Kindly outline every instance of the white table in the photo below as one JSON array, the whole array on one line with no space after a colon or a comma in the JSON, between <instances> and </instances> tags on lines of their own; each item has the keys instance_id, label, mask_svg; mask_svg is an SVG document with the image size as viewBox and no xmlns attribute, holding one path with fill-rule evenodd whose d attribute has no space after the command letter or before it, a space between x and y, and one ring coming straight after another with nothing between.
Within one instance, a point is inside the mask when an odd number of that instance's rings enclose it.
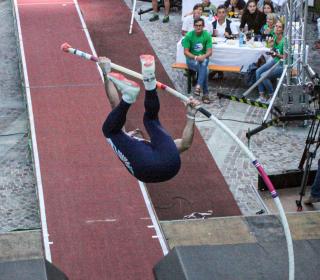
<instances>
[{"instance_id":1,"label":"white table","mask_svg":"<svg viewBox=\"0 0 320 280\"><path fill-rule=\"evenodd\" d=\"M210 59L209 65L210 64L229 66L243 66L242 72L246 71L249 65L257 61L261 55L266 53L270 49L263 47L259 48L249 47L247 46L243 47L239 47L237 40L235 45L231 45L224 43L213 44L213 53ZM183 46L182 45L182 40L180 40L177 45L176 62L179 63L186 63Z\"/></svg>"},{"instance_id":2,"label":"white table","mask_svg":"<svg viewBox=\"0 0 320 280\"><path fill-rule=\"evenodd\" d=\"M187 13L192 12L193 8L195 4L202 3L202 0L182 0L182 19ZM211 3L217 7L220 5L224 4L225 0L210 0Z\"/></svg>"}]
</instances>

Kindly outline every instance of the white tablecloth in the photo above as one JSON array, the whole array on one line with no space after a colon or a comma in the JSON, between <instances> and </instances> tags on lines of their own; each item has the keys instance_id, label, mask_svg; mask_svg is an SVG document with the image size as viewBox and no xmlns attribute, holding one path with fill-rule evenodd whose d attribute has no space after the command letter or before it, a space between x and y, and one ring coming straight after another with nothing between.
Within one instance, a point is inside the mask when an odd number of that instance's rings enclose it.
<instances>
[{"instance_id":1,"label":"white tablecloth","mask_svg":"<svg viewBox=\"0 0 320 280\"><path fill-rule=\"evenodd\" d=\"M193 8L195 4L202 3L202 0L182 0L182 19L187 13L192 12ZM224 4L225 0L211 0L210 2L216 6L217 8L220 5Z\"/></svg>"},{"instance_id":2,"label":"white tablecloth","mask_svg":"<svg viewBox=\"0 0 320 280\"><path fill-rule=\"evenodd\" d=\"M210 59L209 64L221 65L230 66L243 66L242 71L246 71L248 66L252 63L256 62L261 55L266 53L269 49L264 47L260 48L247 47L239 47L237 40L235 45L230 45L226 43L213 44L213 53ZM182 46L181 40L177 43L176 63L186 63L184 54L184 50Z\"/></svg>"}]
</instances>

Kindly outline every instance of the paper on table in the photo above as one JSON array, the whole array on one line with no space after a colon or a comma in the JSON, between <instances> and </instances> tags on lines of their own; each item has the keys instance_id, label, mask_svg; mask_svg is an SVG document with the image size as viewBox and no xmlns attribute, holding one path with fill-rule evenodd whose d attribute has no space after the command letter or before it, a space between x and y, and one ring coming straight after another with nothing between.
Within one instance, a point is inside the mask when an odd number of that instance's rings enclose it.
<instances>
[{"instance_id":1,"label":"paper on table","mask_svg":"<svg viewBox=\"0 0 320 280\"><path fill-rule=\"evenodd\" d=\"M223 37L212 37L212 43L216 44L221 43L225 43L227 39Z\"/></svg>"}]
</instances>

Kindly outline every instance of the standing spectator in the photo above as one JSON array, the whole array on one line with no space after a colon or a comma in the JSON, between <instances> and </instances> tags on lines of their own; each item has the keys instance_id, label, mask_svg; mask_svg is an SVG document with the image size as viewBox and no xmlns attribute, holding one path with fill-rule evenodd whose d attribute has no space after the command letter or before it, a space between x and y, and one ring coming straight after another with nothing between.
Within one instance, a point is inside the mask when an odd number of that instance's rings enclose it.
<instances>
[{"instance_id":1,"label":"standing spectator","mask_svg":"<svg viewBox=\"0 0 320 280\"><path fill-rule=\"evenodd\" d=\"M274 29L277 19L277 15L274 13L269 13L268 15L267 13L266 23L261 29L261 34L263 37L272 36L273 38L274 34Z\"/></svg>"},{"instance_id":2,"label":"standing spectator","mask_svg":"<svg viewBox=\"0 0 320 280\"><path fill-rule=\"evenodd\" d=\"M202 17L202 11L203 9L201 4L196 4L193 8L193 13L183 18L182 31L182 36L185 36L187 32L194 30L194 20L196 19L203 18L205 23L204 30L207 30L211 35L212 33L212 24L206 19Z\"/></svg>"},{"instance_id":3,"label":"standing spectator","mask_svg":"<svg viewBox=\"0 0 320 280\"><path fill-rule=\"evenodd\" d=\"M208 17L211 13L212 17L216 12L216 6L209 1L211 0L202 0L202 3L203 11L202 15Z\"/></svg>"},{"instance_id":4,"label":"standing spectator","mask_svg":"<svg viewBox=\"0 0 320 280\"><path fill-rule=\"evenodd\" d=\"M262 75L272 67L275 63L279 62L277 66L273 69L266 79L258 85L260 99L256 100L263 103L267 102L265 91L267 89L269 93L270 97L272 96L274 91L273 86L271 81L272 79L280 77L283 71L283 64L278 60L285 58L284 51L284 45L285 39L283 35L284 29L284 24L279 20L276 24L274 29L275 34L271 42L273 50L271 54L273 58L256 70L256 80L260 79Z\"/></svg>"},{"instance_id":5,"label":"standing spectator","mask_svg":"<svg viewBox=\"0 0 320 280\"><path fill-rule=\"evenodd\" d=\"M320 158L318 161L318 169L316 175L316 176L313 183L311 187L311 193L309 197L304 202L304 204L308 205L312 205L314 203L320 202Z\"/></svg>"},{"instance_id":6,"label":"standing spectator","mask_svg":"<svg viewBox=\"0 0 320 280\"><path fill-rule=\"evenodd\" d=\"M231 12L233 17L234 14L235 16L235 13L239 13L237 14L241 15L246 6L246 2L243 0L226 0L224 4L224 5L228 12L229 13Z\"/></svg>"},{"instance_id":7,"label":"standing spectator","mask_svg":"<svg viewBox=\"0 0 320 280\"><path fill-rule=\"evenodd\" d=\"M159 11L158 4L158 0L152 0L153 16L148 20L151 22L153 22L159 20L158 9ZM169 22L169 18L170 4L170 0L164 0L165 11L165 15L162 21L165 23Z\"/></svg>"},{"instance_id":8,"label":"standing spectator","mask_svg":"<svg viewBox=\"0 0 320 280\"><path fill-rule=\"evenodd\" d=\"M258 10L257 7L255 0L249 0L247 3L246 7L241 18L240 30L244 31L243 30L246 24L248 25L248 31L252 31L252 29L255 34L260 34L260 31L262 27L266 22L266 15Z\"/></svg>"},{"instance_id":9,"label":"standing spectator","mask_svg":"<svg viewBox=\"0 0 320 280\"><path fill-rule=\"evenodd\" d=\"M185 54L188 67L190 69L197 72L198 76L197 83L195 90L195 95L200 96L202 89L203 93L202 101L206 104L210 103L208 87L208 68L209 58L212 54L212 37L208 32L204 30L204 20L202 18L194 20L194 30L187 33L182 42L184 49L184 54Z\"/></svg>"}]
</instances>

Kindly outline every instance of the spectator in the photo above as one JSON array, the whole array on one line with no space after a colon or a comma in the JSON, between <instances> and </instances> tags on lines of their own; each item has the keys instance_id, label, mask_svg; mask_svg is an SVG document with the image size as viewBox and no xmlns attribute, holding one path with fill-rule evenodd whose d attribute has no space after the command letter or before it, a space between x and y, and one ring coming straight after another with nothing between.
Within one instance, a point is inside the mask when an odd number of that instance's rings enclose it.
<instances>
[{"instance_id":1,"label":"spectator","mask_svg":"<svg viewBox=\"0 0 320 280\"><path fill-rule=\"evenodd\" d=\"M278 64L271 72L265 80L258 85L259 93L259 97L257 101L264 103L268 102L267 101L265 91L267 89L269 93L270 97L272 96L274 91L273 86L271 81L272 79L280 77L283 71L283 65L279 60L285 58L284 51L284 45L285 39L283 35L284 29L284 24L279 19L275 26L274 33L275 33L270 43L272 44L273 50L271 53L271 55L273 58L256 70L256 80L260 79L263 74L271 68L274 64L278 62Z\"/></svg>"},{"instance_id":2,"label":"spectator","mask_svg":"<svg viewBox=\"0 0 320 280\"><path fill-rule=\"evenodd\" d=\"M194 20L196 19L203 18L205 23L204 31L205 30L207 30L211 35L212 33L212 24L206 19L202 17L202 11L203 9L201 4L197 4L193 7L193 11L192 15L189 15L183 18L182 31L182 36L185 36L187 32L194 30Z\"/></svg>"},{"instance_id":3,"label":"spectator","mask_svg":"<svg viewBox=\"0 0 320 280\"><path fill-rule=\"evenodd\" d=\"M200 96L202 89L203 95L202 99L205 104L209 104L210 103L208 87L208 68L209 58L212 54L212 37L208 32L204 30L204 20L201 18L194 20L194 30L187 33L182 42L184 49L184 54L185 54L188 67L190 69L197 72L198 76L197 83L195 90L195 95Z\"/></svg>"},{"instance_id":4,"label":"spectator","mask_svg":"<svg viewBox=\"0 0 320 280\"><path fill-rule=\"evenodd\" d=\"M311 193L309 197L304 202L304 204L308 205L312 205L314 203L320 202L320 166L320 158L318 161L318 169L316 175L316 176L313 183L311 187Z\"/></svg>"},{"instance_id":5,"label":"spectator","mask_svg":"<svg viewBox=\"0 0 320 280\"><path fill-rule=\"evenodd\" d=\"M274 36L274 29L277 19L277 15L274 13L268 13L266 17L266 24L261 28L261 32L262 36L266 37L269 36Z\"/></svg>"},{"instance_id":6,"label":"spectator","mask_svg":"<svg viewBox=\"0 0 320 280\"><path fill-rule=\"evenodd\" d=\"M226 19L226 9L224 5L220 5L217 9L217 20L212 23L213 29L213 35L214 37L227 38L232 38L231 21L228 19ZM213 78L217 73L219 79L222 79L224 75L223 72L219 71L218 72L214 71L209 74L209 78Z\"/></svg>"},{"instance_id":7,"label":"spectator","mask_svg":"<svg viewBox=\"0 0 320 280\"><path fill-rule=\"evenodd\" d=\"M272 1L270 0L260 0L258 1L257 2L257 7L262 13L263 11L264 4L269 3L273 6Z\"/></svg>"},{"instance_id":8,"label":"spectator","mask_svg":"<svg viewBox=\"0 0 320 280\"><path fill-rule=\"evenodd\" d=\"M275 13L274 8L272 3L265 2L263 6L263 13L266 15L270 13L274 13L274 11Z\"/></svg>"},{"instance_id":9,"label":"spectator","mask_svg":"<svg viewBox=\"0 0 320 280\"><path fill-rule=\"evenodd\" d=\"M208 17L211 13L212 17L216 12L216 6L209 1L211 0L202 0L202 4L201 4L203 8L203 12L202 15Z\"/></svg>"},{"instance_id":10,"label":"spectator","mask_svg":"<svg viewBox=\"0 0 320 280\"><path fill-rule=\"evenodd\" d=\"M159 20L158 9L158 0L152 0L153 16L148 20L151 22L153 22ZM162 21L165 23L169 22L169 18L170 4L170 0L164 0L165 11L165 15Z\"/></svg>"},{"instance_id":11,"label":"spectator","mask_svg":"<svg viewBox=\"0 0 320 280\"><path fill-rule=\"evenodd\" d=\"M254 30L252 31L256 34L260 34L260 31L262 27L266 22L266 15L259 11L257 8L255 0L249 0L247 3L246 7L241 18L240 30L244 31L243 30L246 24L247 24L248 28L248 31Z\"/></svg>"},{"instance_id":12,"label":"spectator","mask_svg":"<svg viewBox=\"0 0 320 280\"><path fill-rule=\"evenodd\" d=\"M216 10L216 6L213 4L208 0L202 0L202 3L197 4L195 5L200 5L202 9L202 16L208 17L210 13L213 16L215 14ZM183 16L186 17L190 15L192 15L193 12L189 12Z\"/></svg>"},{"instance_id":13,"label":"spectator","mask_svg":"<svg viewBox=\"0 0 320 280\"><path fill-rule=\"evenodd\" d=\"M226 0L224 4L224 5L228 12L229 14L231 11L232 15L230 16L234 16L236 12L237 13L240 15L242 14L244 9L245 9L246 3L244 0Z\"/></svg>"},{"instance_id":14,"label":"spectator","mask_svg":"<svg viewBox=\"0 0 320 280\"><path fill-rule=\"evenodd\" d=\"M217 14L216 12L217 18L217 20L212 23L213 29L213 36L216 37L221 37L230 38L232 34L231 27L231 21L228 19L226 19L226 7L225 9L224 5L220 5L217 9Z\"/></svg>"}]
</instances>

